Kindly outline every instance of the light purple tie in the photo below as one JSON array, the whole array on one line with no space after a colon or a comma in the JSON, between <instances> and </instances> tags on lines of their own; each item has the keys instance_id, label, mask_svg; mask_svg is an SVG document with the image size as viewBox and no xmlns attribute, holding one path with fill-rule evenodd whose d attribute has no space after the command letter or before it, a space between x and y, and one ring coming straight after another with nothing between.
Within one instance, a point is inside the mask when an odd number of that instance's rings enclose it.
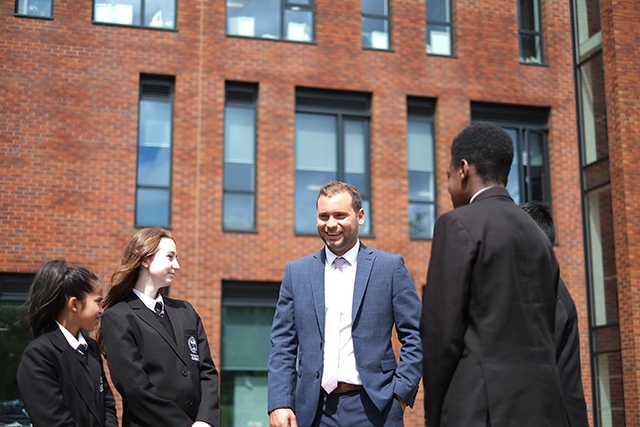
<instances>
[{"instance_id":1,"label":"light purple tie","mask_svg":"<svg viewBox=\"0 0 640 427\"><path fill-rule=\"evenodd\" d=\"M339 351L340 327L340 317L341 313L338 301L334 300L329 302L325 320L324 360L323 362L324 366L322 380L322 387L327 393L331 393L337 386L338 382ZM337 257L332 264L337 273L341 274L343 266L347 261L341 257ZM334 291L333 296L337 295Z\"/></svg>"}]
</instances>

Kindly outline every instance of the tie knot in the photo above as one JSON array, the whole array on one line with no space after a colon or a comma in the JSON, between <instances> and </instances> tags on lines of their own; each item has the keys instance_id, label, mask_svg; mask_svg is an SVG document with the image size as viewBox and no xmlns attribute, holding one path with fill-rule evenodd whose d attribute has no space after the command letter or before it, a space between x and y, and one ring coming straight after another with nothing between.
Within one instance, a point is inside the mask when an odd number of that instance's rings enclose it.
<instances>
[{"instance_id":1,"label":"tie knot","mask_svg":"<svg viewBox=\"0 0 640 427\"><path fill-rule=\"evenodd\" d=\"M335 269L342 270L343 266L347 263L346 259L342 257L336 257L333 263Z\"/></svg>"},{"instance_id":2,"label":"tie knot","mask_svg":"<svg viewBox=\"0 0 640 427\"><path fill-rule=\"evenodd\" d=\"M163 304L159 301L157 301L155 305L154 310L156 313L158 315L162 317L164 316L163 308Z\"/></svg>"},{"instance_id":3,"label":"tie knot","mask_svg":"<svg viewBox=\"0 0 640 427\"><path fill-rule=\"evenodd\" d=\"M77 349L80 353L84 355L86 353L87 349L87 344L81 343L77 348Z\"/></svg>"}]
</instances>

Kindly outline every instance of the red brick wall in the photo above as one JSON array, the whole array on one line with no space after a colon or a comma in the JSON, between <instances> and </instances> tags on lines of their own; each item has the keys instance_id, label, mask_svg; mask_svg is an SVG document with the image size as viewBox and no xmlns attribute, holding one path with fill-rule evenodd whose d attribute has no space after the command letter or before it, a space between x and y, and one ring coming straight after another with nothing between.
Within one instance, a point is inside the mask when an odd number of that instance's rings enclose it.
<instances>
[{"instance_id":1,"label":"red brick wall","mask_svg":"<svg viewBox=\"0 0 640 427\"><path fill-rule=\"evenodd\" d=\"M637 55L640 36L638 25L640 14L640 3L632 0L619 1L601 0L601 7L605 84L607 103L607 114L615 238L620 326L623 365L625 416L627 426L640 426L640 389L640 354L637 350L640 346L640 265L637 258L640 253L640 205L638 196L640 173L637 167L637 160L640 155L640 133L638 129L640 122L640 67L637 60Z\"/></svg>"},{"instance_id":2,"label":"red brick wall","mask_svg":"<svg viewBox=\"0 0 640 427\"><path fill-rule=\"evenodd\" d=\"M0 185L2 192L0 219L0 272L34 272L44 260L59 257L94 268L106 282L134 228L138 91L140 72L176 76L173 143L172 228L178 243L182 268L171 295L192 301L204 320L216 362L220 354L220 304L222 279L280 281L286 261L321 248L319 238L294 236L294 130L295 86L306 86L372 92L371 149L372 220L375 236L364 244L403 254L419 291L425 280L431 242L408 239L406 155L406 95L437 98L435 121L438 213L451 209L445 178L451 140L469 121L471 100L551 107L549 141L553 210L558 232L557 252L565 280L578 306L582 339L583 375L589 406L591 398L579 175L569 2L560 0L542 2L546 66L519 65L516 3L512 0L454 0L454 58L425 55L424 1L391 0L391 52L362 50L360 31L360 0L315 1L315 44L225 37L225 2L178 2L177 32L91 24L91 3L55 2L53 21L13 17L14 0L0 0L0 40L2 84L0 88ZM221 222L224 80L250 81L259 83L257 142L257 234L223 233ZM405 415L408 427L422 425L422 391L416 408Z\"/></svg>"}]
</instances>

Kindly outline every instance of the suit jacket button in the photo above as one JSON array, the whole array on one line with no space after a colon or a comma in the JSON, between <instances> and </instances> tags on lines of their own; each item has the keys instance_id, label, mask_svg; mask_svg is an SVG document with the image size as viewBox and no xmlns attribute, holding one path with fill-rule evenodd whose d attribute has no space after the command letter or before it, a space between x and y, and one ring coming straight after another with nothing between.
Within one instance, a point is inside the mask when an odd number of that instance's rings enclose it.
<instances>
[{"instance_id":1,"label":"suit jacket button","mask_svg":"<svg viewBox=\"0 0 640 427\"><path fill-rule=\"evenodd\" d=\"M184 377L185 375L185 377L189 375L189 371L185 370L181 370L183 371L181 372Z\"/></svg>"},{"instance_id":2,"label":"suit jacket button","mask_svg":"<svg viewBox=\"0 0 640 427\"><path fill-rule=\"evenodd\" d=\"M319 371L316 371L315 376L317 378L321 377L320 376L320 375Z\"/></svg>"},{"instance_id":3,"label":"suit jacket button","mask_svg":"<svg viewBox=\"0 0 640 427\"><path fill-rule=\"evenodd\" d=\"M186 404L189 406L193 406L193 401L190 399L186 401Z\"/></svg>"}]
</instances>

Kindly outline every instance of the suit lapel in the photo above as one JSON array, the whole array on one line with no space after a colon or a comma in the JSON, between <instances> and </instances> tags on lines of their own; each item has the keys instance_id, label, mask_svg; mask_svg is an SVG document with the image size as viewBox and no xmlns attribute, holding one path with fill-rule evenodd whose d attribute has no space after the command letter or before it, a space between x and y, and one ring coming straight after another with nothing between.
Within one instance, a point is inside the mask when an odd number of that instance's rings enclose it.
<instances>
[{"instance_id":1,"label":"suit lapel","mask_svg":"<svg viewBox=\"0 0 640 427\"><path fill-rule=\"evenodd\" d=\"M96 420L100 420L98 409L96 405L95 392L91 382L95 373L91 371L78 351L73 349L69 344L60 330L56 326L56 329L48 333L48 336L53 345L61 352L61 365L79 395Z\"/></svg>"},{"instance_id":2,"label":"suit lapel","mask_svg":"<svg viewBox=\"0 0 640 427\"><path fill-rule=\"evenodd\" d=\"M179 350L178 350L177 345L161 323L156 314L146 307L142 301L131 291L128 302L135 314L144 322L156 331L166 342L171 348L181 359ZM173 325L174 317L179 317L175 314L175 310L169 313L169 318L171 321L175 333L175 325ZM176 341L182 336L177 334L176 335ZM173 317L170 314L174 313Z\"/></svg>"},{"instance_id":3,"label":"suit lapel","mask_svg":"<svg viewBox=\"0 0 640 427\"><path fill-rule=\"evenodd\" d=\"M164 298L165 306L165 310L170 320L173 331L176 338L177 352L180 357L183 357L180 355L185 354L185 338L183 333L184 329L182 323L182 319L179 315L179 311L177 311L173 305L173 301L168 298Z\"/></svg>"},{"instance_id":4,"label":"suit lapel","mask_svg":"<svg viewBox=\"0 0 640 427\"><path fill-rule=\"evenodd\" d=\"M375 257L373 250L368 248L361 243L358 253L354 288L352 312L352 319L354 322L361 305L369 279Z\"/></svg>"},{"instance_id":5,"label":"suit lapel","mask_svg":"<svg viewBox=\"0 0 640 427\"><path fill-rule=\"evenodd\" d=\"M322 250L315 254L312 261L311 267L308 272L309 276L309 282L311 288L318 326L322 338L324 339L325 309L325 291L324 276L326 255L323 248Z\"/></svg>"}]
</instances>

